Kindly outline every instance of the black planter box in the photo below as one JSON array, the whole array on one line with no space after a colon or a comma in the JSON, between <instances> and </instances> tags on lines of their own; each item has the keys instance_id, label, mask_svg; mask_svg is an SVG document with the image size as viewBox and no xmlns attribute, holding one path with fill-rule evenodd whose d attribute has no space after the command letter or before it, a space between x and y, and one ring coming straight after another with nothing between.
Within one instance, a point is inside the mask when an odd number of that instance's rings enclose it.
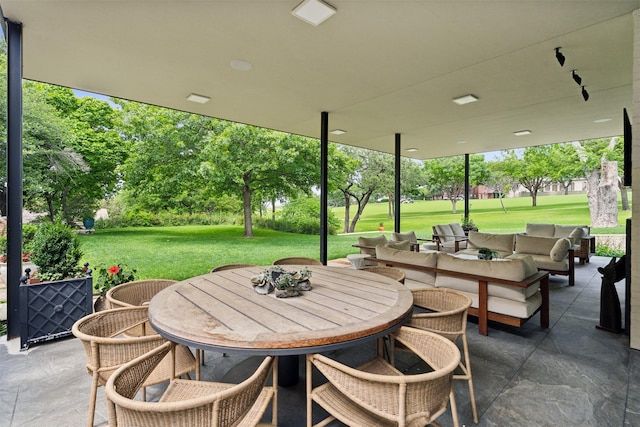
<instances>
[{"instance_id":1,"label":"black planter box","mask_svg":"<svg viewBox=\"0 0 640 427\"><path fill-rule=\"evenodd\" d=\"M91 276L81 278L67 279L59 281L43 282L35 284L27 284L23 282L20 285L20 325L21 349L25 350L32 344L53 340L71 335L71 329L74 323L81 318L93 312L92 302L93 282Z\"/></svg>"}]
</instances>

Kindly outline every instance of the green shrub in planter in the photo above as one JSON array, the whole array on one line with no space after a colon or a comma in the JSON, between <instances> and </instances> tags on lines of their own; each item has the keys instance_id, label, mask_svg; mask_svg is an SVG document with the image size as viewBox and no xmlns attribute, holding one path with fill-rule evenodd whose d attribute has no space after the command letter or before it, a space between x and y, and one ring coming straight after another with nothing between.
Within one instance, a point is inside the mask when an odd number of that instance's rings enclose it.
<instances>
[{"instance_id":1,"label":"green shrub in planter","mask_svg":"<svg viewBox=\"0 0 640 427\"><path fill-rule=\"evenodd\" d=\"M43 280L61 280L67 278L76 277L80 271L79 263L83 254L80 248L80 242L75 232L68 226L63 224L58 218L55 222L43 222L38 228L35 233L31 244L31 248L33 252L32 262L38 266L38 276Z\"/></svg>"}]
</instances>

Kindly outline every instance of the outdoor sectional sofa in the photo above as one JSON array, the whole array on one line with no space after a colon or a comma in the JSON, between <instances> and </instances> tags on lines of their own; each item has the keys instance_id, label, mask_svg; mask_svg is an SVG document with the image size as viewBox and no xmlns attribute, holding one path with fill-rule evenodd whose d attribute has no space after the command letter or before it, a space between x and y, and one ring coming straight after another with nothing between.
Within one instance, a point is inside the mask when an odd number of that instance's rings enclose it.
<instances>
[{"instance_id":1,"label":"outdoor sectional sofa","mask_svg":"<svg viewBox=\"0 0 640 427\"><path fill-rule=\"evenodd\" d=\"M595 242L594 237L590 235L590 227L586 225L573 225L543 224L528 223L526 226L526 234L530 236L564 238L569 238L572 242L575 257L579 259L580 264L588 263L591 255L595 250Z\"/></svg>"},{"instance_id":2,"label":"outdoor sectional sofa","mask_svg":"<svg viewBox=\"0 0 640 427\"><path fill-rule=\"evenodd\" d=\"M477 255L481 248L487 248L497 252L500 258L518 259L530 256L539 270L546 270L551 274L564 275L568 276L568 286L575 286L575 270L574 251L571 241L567 238L544 237L532 236L520 233L506 234L483 233L471 231L468 236L467 249L461 250L456 254Z\"/></svg>"},{"instance_id":3,"label":"outdoor sectional sofa","mask_svg":"<svg viewBox=\"0 0 640 427\"><path fill-rule=\"evenodd\" d=\"M376 257L369 260L377 263L402 269L406 273L405 285L411 289L442 287L460 291L468 295L473 300L468 314L478 317L479 334L488 335L488 320L519 327L539 311L541 326L545 328L549 326L549 301L548 272L539 272L531 257L490 261L475 259L467 259L441 252L416 252L399 250L379 244L376 248Z\"/></svg>"}]
</instances>

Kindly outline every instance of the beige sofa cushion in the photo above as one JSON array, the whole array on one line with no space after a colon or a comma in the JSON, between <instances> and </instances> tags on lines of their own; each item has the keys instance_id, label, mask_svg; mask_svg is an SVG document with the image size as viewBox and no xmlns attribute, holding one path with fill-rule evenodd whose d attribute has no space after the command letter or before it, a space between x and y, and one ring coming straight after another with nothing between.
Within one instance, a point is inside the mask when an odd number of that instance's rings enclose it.
<instances>
[{"instance_id":1,"label":"beige sofa cushion","mask_svg":"<svg viewBox=\"0 0 640 427\"><path fill-rule=\"evenodd\" d=\"M384 245L377 245L375 257L381 260L394 261L434 268L437 266L438 252L417 252L403 251L391 248ZM415 281L424 283L432 287L435 282L435 273L410 269L401 269L406 273L406 278Z\"/></svg>"},{"instance_id":2,"label":"beige sofa cushion","mask_svg":"<svg viewBox=\"0 0 640 427\"><path fill-rule=\"evenodd\" d=\"M360 237L358 239L358 245L363 246L369 246L373 248L360 248L360 252L364 254L368 254L374 256L375 256L376 252L375 247L380 244L384 244L388 241L384 235L380 235L380 236L372 238Z\"/></svg>"},{"instance_id":3,"label":"beige sofa cushion","mask_svg":"<svg viewBox=\"0 0 640 427\"><path fill-rule=\"evenodd\" d=\"M526 319L532 316L542 303L542 298L541 294L538 290L524 302L492 296L488 296L488 311L507 315L519 318ZM472 299L472 307L477 308L479 307L479 297L477 293L471 293L462 291Z\"/></svg>"},{"instance_id":4,"label":"beige sofa cushion","mask_svg":"<svg viewBox=\"0 0 640 427\"><path fill-rule=\"evenodd\" d=\"M554 224L542 224L526 223L526 234L530 236L549 237L554 237L555 228Z\"/></svg>"},{"instance_id":5,"label":"beige sofa cushion","mask_svg":"<svg viewBox=\"0 0 640 427\"><path fill-rule=\"evenodd\" d=\"M483 247L491 249L499 253L499 256L502 258L513 253L514 243L514 234L503 234L481 233L473 231L470 231L468 237L467 246L468 250L472 249L477 250Z\"/></svg>"},{"instance_id":6,"label":"beige sofa cushion","mask_svg":"<svg viewBox=\"0 0 640 427\"><path fill-rule=\"evenodd\" d=\"M576 227L569 235L568 237L571 241L573 245L580 245L583 238L587 236L587 235L584 228L582 227Z\"/></svg>"},{"instance_id":7,"label":"beige sofa cushion","mask_svg":"<svg viewBox=\"0 0 640 427\"><path fill-rule=\"evenodd\" d=\"M411 232L404 233L400 233L392 232L391 236L393 241L408 241L411 243L418 243L416 235L414 231L409 231Z\"/></svg>"},{"instance_id":8,"label":"beige sofa cushion","mask_svg":"<svg viewBox=\"0 0 640 427\"><path fill-rule=\"evenodd\" d=\"M521 281L537 272L537 268L531 257L521 259L489 261L459 258L448 254L439 253L437 267L439 271L435 281L435 287L443 287L470 293L478 294L478 281L447 275L439 270L462 272L513 281ZM488 286L488 295L515 301L523 302L538 291L539 286L537 282L524 289L519 287L497 284L490 282Z\"/></svg>"},{"instance_id":9,"label":"beige sofa cushion","mask_svg":"<svg viewBox=\"0 0 640 427\"><path fill-rule=\"evenodd\" d=\"M510 259L521 259L529 257L532 258L535 264L539 269L548 270L552 270L566 272L569 270L569 261L567 256L561 261L553 261L549 255L541 255L521 253L514 253L507 258Z\"/></svg>"},{"instance_id":10,"label":"beige sofa cushion","mask_svg":"<svg viewBox=\"0 0 640 427\"><path fill-rule=\"evenodd\" d=\"M521 234L516 234L515 239L515 253L532 254L539 255L550 256L551 251L558 239L551 237L540 237Z\"/></svg>"}]
</instances>

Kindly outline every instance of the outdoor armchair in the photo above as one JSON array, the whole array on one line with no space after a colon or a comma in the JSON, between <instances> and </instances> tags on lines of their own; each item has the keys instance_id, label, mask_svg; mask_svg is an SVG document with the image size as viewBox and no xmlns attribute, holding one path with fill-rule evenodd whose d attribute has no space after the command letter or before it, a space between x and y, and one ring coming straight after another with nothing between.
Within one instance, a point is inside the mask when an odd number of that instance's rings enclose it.
<instances>
[{"instance_id":1,"label":"outdoor armchair","mask_svg":"<svg viewBox=\"0 0 640 427\"><path fill-rule=\"evenodd\" d=\"M140 384L144 383L154 370L157 364L171 353L175 347L174 343L168 342L122 366L110 377L105 390L109 415L109 427L152 426L157 427L254 426L258 424L270 402L273 400L272 425L277 425L277 411L276 404L277 386L265 386L269 374L274 371L273 384L277 384L277 364L274 357L266 357L254 373L246 380L238 384L172 379L158 402L146 402L134 400L140 388Z\"/></svg>"},{"instance_id":2,"label":"outdoor armchair","mask_svg":"<svg viewBox=\"0 0 640 427\"><path fill-rule=\"evenodd\" d=\"M428 365L433 369L429 372L412 375L405 375L379 356L357 368L350 367L320 354L307 354L307 427L312 427L312 409L314 401L331 415L315 426L324 426L334 418L347 425L370 426L422 426L432 423L445 412L452 389L453 372L460 362L460 351L450 340L433 333L407 327L402 327L391 336L410 349ZM312 385L312 367L318 369L329 381L313 389ZM453 425L458 427L458 417L452 406Z\"/></svg>"},{"instance_id":3,"label":"outdoor armchair","mask_svg":"<svg viewBox=\"0 0 640 427\"><path fill-rule=\"evenodd\" d=\"M144 334L140 336L127 335L126 332L132 328L143 327L148 321L148 306L104 310L84 317L74 324L72 328L73 334L82 341L85 350L87 371L92 377L88 418L87 426L93 426L97 392L98 387L105 385L111 375L122 365L145 353L162 345L166 340L157 334ZM144 381L142 387L160 383L176 376L187 374L197 368L194 356L187 347L181 345L176 347L175 357L164 358Z\"/></svg>"}]
</instances>

